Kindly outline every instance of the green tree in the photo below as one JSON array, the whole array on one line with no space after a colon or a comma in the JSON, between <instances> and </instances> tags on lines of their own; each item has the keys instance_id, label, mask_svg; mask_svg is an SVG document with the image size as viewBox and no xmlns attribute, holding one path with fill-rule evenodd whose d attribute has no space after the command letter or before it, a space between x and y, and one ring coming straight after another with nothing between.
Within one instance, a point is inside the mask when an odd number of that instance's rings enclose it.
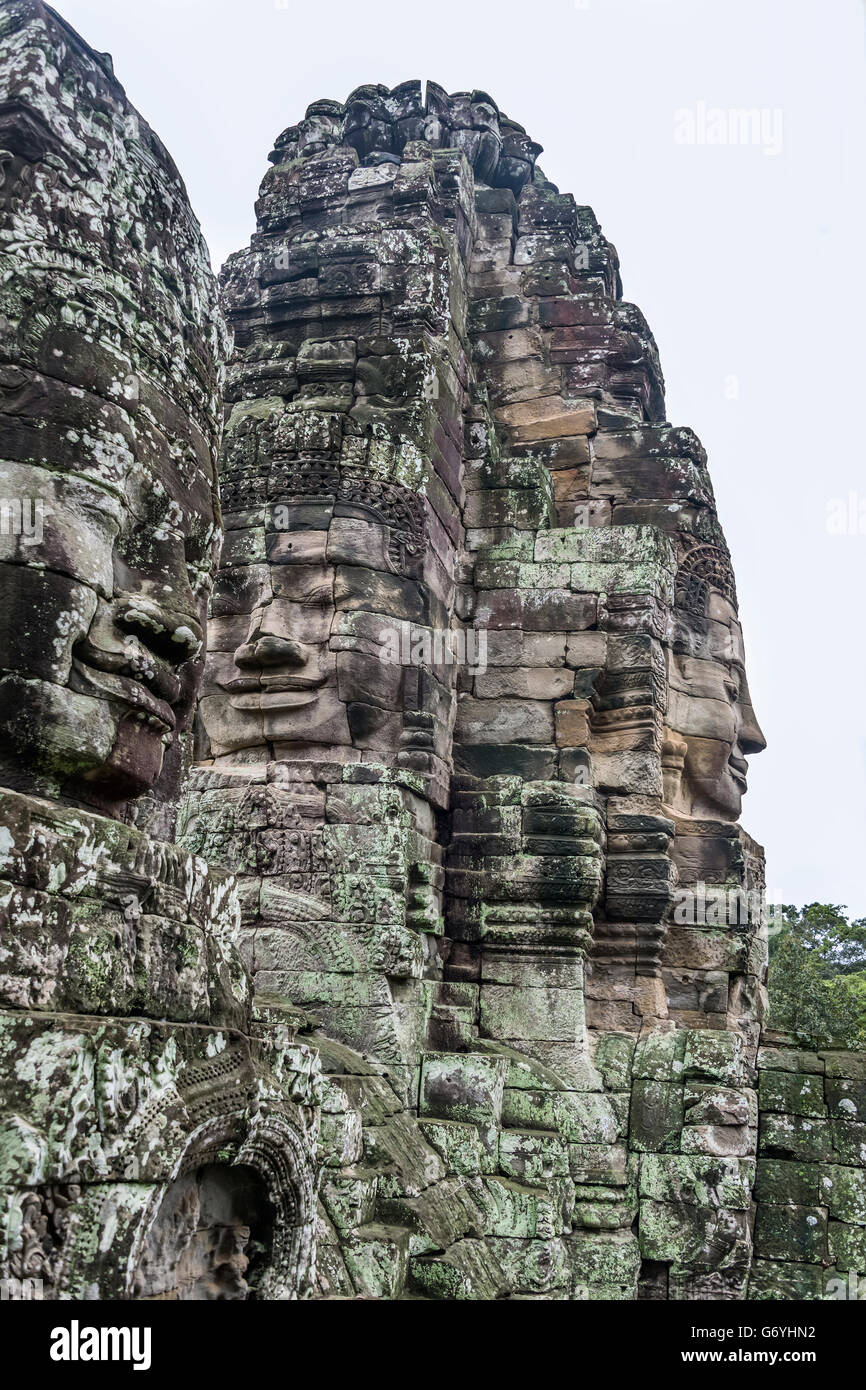
<instances>
[{"instance_id":1,"label":"green tree","mask_svg":"<svg viewBox=\"0 0 866 1390\"><path fill-rule=\"evenodd\" d=\"M800 908L779 904L771 912L769 979L769 1024L777 1030L831 1037L851 1047L866 1047L866 919L848 920L844 906L813 903Z\"/></svg>"}]
</instances>

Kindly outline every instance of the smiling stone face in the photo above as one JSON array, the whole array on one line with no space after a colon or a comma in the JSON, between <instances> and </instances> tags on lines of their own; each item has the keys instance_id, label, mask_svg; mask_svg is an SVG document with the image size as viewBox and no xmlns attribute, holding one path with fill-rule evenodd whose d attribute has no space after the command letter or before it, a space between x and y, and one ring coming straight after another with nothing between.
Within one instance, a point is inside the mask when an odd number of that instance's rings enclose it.
<instances>
[{"instance_id":1,"label":"smiling stone face","mask_svg":"<svg viewBox=\"0 0 866 1390\"><path fill-rule=\"evenodd\" d=\"M213 756L239 755L236 760L264 758L268 744L308 743L351 744L345 707L338 697L336 656L328 647L335 616L334 566L327 563L327 531L265 532L264 527L245 527L228 533L223 567L217 579L212 604L211 643L199 709ZM251 558L252 564L231 564L238 558Z\"/></svg>"},{"instance_id":2,"label":"smiling stone face","mask_svg":"<svg viewBox=\"0 0 866 1390\"><path fill-rule=\"evenodd\" d=\"M215 497L221 360L226 349L207 252L177 171L155 134L123 102L106 59L89 55L79 64L77 38L35 5L20 5L8 16L0 145L4 149L0 207L0 317L5 327L0 348L0 578L0 781L7 786L125 816L127 802L148 792L163 803L173 796L203 657L204 621L219 522Z\"/></svg>"},{"instance_id":3,"label":"smiling stone face","mask_svg":"<svg viewBox=\"0 0 866 1390\"><path fill-rule=\"evenodd\" d=\"M670 658L668 726L681 739L682 775L674 795L673 808L686 815L736 821L740 813L742 797L747 789L747 757L762 751L766 744L753 711L744 666L738 661L705 661L672 653Z\"/></svg>"},{"instance_id":4,"label":"smiling stone face","mask_svg":"<svg viewBox=\"0 0 866 1390\"><path fill-rule=\"evenodd\" d=\"M126 100L106 55L95 54L42 0L7 0L0 8L0 865L3 879L0 990L0 1094L4 1116L0 1273L4 1291L26 1276L55 1298L189 1297L203 1299L300 1296L312 1279L313 1161L318 1105L312 1053L290 1046L291 1028L280 1028L278 1047L253 1037L249 978L237 949L239 905L232 880L172 841L176 794L204 652L204 621L220 529L216 477L225 340L209 258L177 172L162 144ZM304 1082L288 1055L303 1057Z\"/></svg>"},{"instance_id":5,"label":"smiling stone face","mask_svg":"<svg viewBox=\"0 0 866 1390\"><path fill-rule=\"evenodd\" d=\"M675 607L671 619L671 641L667 654L669 693L663 754L665 799L669 807L683 816L737 821L747 786L748 759L767 746L753 709L746 675L743 636L737 614L733 584L726 579L727 558L716 548L705 546L688 551L678 575Z\"/></svg>"},{"instance_id":6,"label":"smiling stone face","mask_svg":"<svg viewBox=\"0 0 866 1390\"><path fill-rule=\"evenodd\" d=\"M188 725L201 668L204 618L213 545L214 519L210 495L193 499L177 474L167 464L160 477L131 470L121 492L92 486L38 467L16 469L16 484L44 502L42 543L27 544L27 563L4 562L0 576L6 600L2 614L4 660L0 684L0 728L5 736L4 781L21 789L57 788L66 795L106 806L141 794L155 785L176 741ZM59 513L58 492L80 522L74 534L67 515Z\"/></svg>"},{"instance_id":7,"label":"smiling stone face","mask_svg":"<svg viewBox=\"0 0 866 1390\"><path fill-rule=\"evenodd\" d=\"M420 554L406 555L405 539L377 513L354 504L321 498L268 505L248 524L228 532L211 606L208 656L199 710L212 757L243 762L339 750L351 761L364 748L395 756L403 727L404 668L389 659L389 639L402 622L424 623L428 606L423 585L419 582Z\"/></svg>"}]
</instances>

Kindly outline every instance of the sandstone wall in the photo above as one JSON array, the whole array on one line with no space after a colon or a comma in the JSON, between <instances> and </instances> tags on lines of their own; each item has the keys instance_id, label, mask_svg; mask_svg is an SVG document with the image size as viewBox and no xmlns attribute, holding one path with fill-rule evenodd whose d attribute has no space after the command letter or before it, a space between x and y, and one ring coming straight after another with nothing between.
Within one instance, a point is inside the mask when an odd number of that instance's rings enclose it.
<instances>
[{"instance_id":1,"label":"sandstone wall","mask_svg":"<svg viewBox=\"0 0 866 1390\"><path fill-rule=\"evenodd\" d=\"M258 234L224 271L225 305L236 334L224 482L230 543L216 591L215 648L203 689L204 754L183 811L187 844L241 872L247 959L262 997L299 1003L332 1039L313 1034L334 1088L325 1110L336 1151L324 1149L318 1285L321 1296L365 1296L743 1299L752 1265L758 1131L757 1056L766 972L762 852L737 824L748 756L764 746L749 698L733 577L700 441L666 423L656 347L639 310L622 302L617 258L593 215L543 177L536 147L485 95L407 85L358 88L345 103L318 102L277 140L258 206ZM413 653L383 662L385 633L407 628ZM438 630L464 643L455 670L429 643ZM299 708L279 694L305 683L320 693Z\"/></svg>"},{"instance_id":2,"label":"sandstone wall","mask_svg":"<svg viewBox=\"0 0 866 1390\"><path fill-rule=\"evenodd\" d=\"M861 1054L826 1048L813 1039L814 1051L804 1047L804 1040L766 1032L758 1056L760 1126L755 1194L757 1204L754 1259L749 1284L749 1299L863 1299L863 1272L866 1262L866 1058Z\"/></svg>"}]
</instances>

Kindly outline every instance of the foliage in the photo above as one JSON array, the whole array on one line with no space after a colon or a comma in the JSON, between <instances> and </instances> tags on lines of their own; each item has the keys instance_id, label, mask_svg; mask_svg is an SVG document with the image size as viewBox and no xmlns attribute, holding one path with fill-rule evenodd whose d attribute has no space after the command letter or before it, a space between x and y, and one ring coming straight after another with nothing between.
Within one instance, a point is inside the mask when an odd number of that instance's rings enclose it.
<instances>
[{"instance_id":1,"label":"foliage","mask_svg":"<svg viewBox=\"0 0 866 1390\"><path fill-rule=\"evenodd\" d=\"M771 911L769 984L770 1026L777 1030L831 1037L849 1047L866 1047L866 917L849 922L844 906L813 903L798 909L791 905L778 905Z\"/></svg>"}]
</instances>

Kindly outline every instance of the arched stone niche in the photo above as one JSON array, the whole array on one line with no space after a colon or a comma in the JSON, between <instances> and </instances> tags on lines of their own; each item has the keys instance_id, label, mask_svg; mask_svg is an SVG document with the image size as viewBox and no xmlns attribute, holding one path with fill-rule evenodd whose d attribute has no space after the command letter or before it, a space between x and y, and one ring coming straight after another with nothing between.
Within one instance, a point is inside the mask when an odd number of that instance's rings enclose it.
<instances>
[{"instance_id":1,"label":"arched stone niche","mask_svg":"<svg viewBox=\"0 0 866 1390\"><path fill-rule=\"evenodd\" d=\"M272 1258L274 1214L265 1183L255 1170L244 1165L204 1164L169 1183L143 1243L141 1257L132 1279L134 1298L188 1301L244 1300L255 1297L259 1281L266 1272Z\"/></svg>"},{"instance_id":2,"label":"arched stone niche","mask_svg":"<svg viewBox=\"0 0 866 1390\"><path fill-rule=\"evenodd\" d=\"M271 1115L250 1127L241 1115L217 1117L193 1136L172 1178L152 1191L126 1266L125 1296L135 1300L236 1301L250 1299L291 1300L305 1297L311 1289L314 1272L314 1233L316 1178L312 1157L303 1139L281 1116ZM237 1129L244 1122L244 1139L238 1144Z\"/></svg>"}]
</instances>

